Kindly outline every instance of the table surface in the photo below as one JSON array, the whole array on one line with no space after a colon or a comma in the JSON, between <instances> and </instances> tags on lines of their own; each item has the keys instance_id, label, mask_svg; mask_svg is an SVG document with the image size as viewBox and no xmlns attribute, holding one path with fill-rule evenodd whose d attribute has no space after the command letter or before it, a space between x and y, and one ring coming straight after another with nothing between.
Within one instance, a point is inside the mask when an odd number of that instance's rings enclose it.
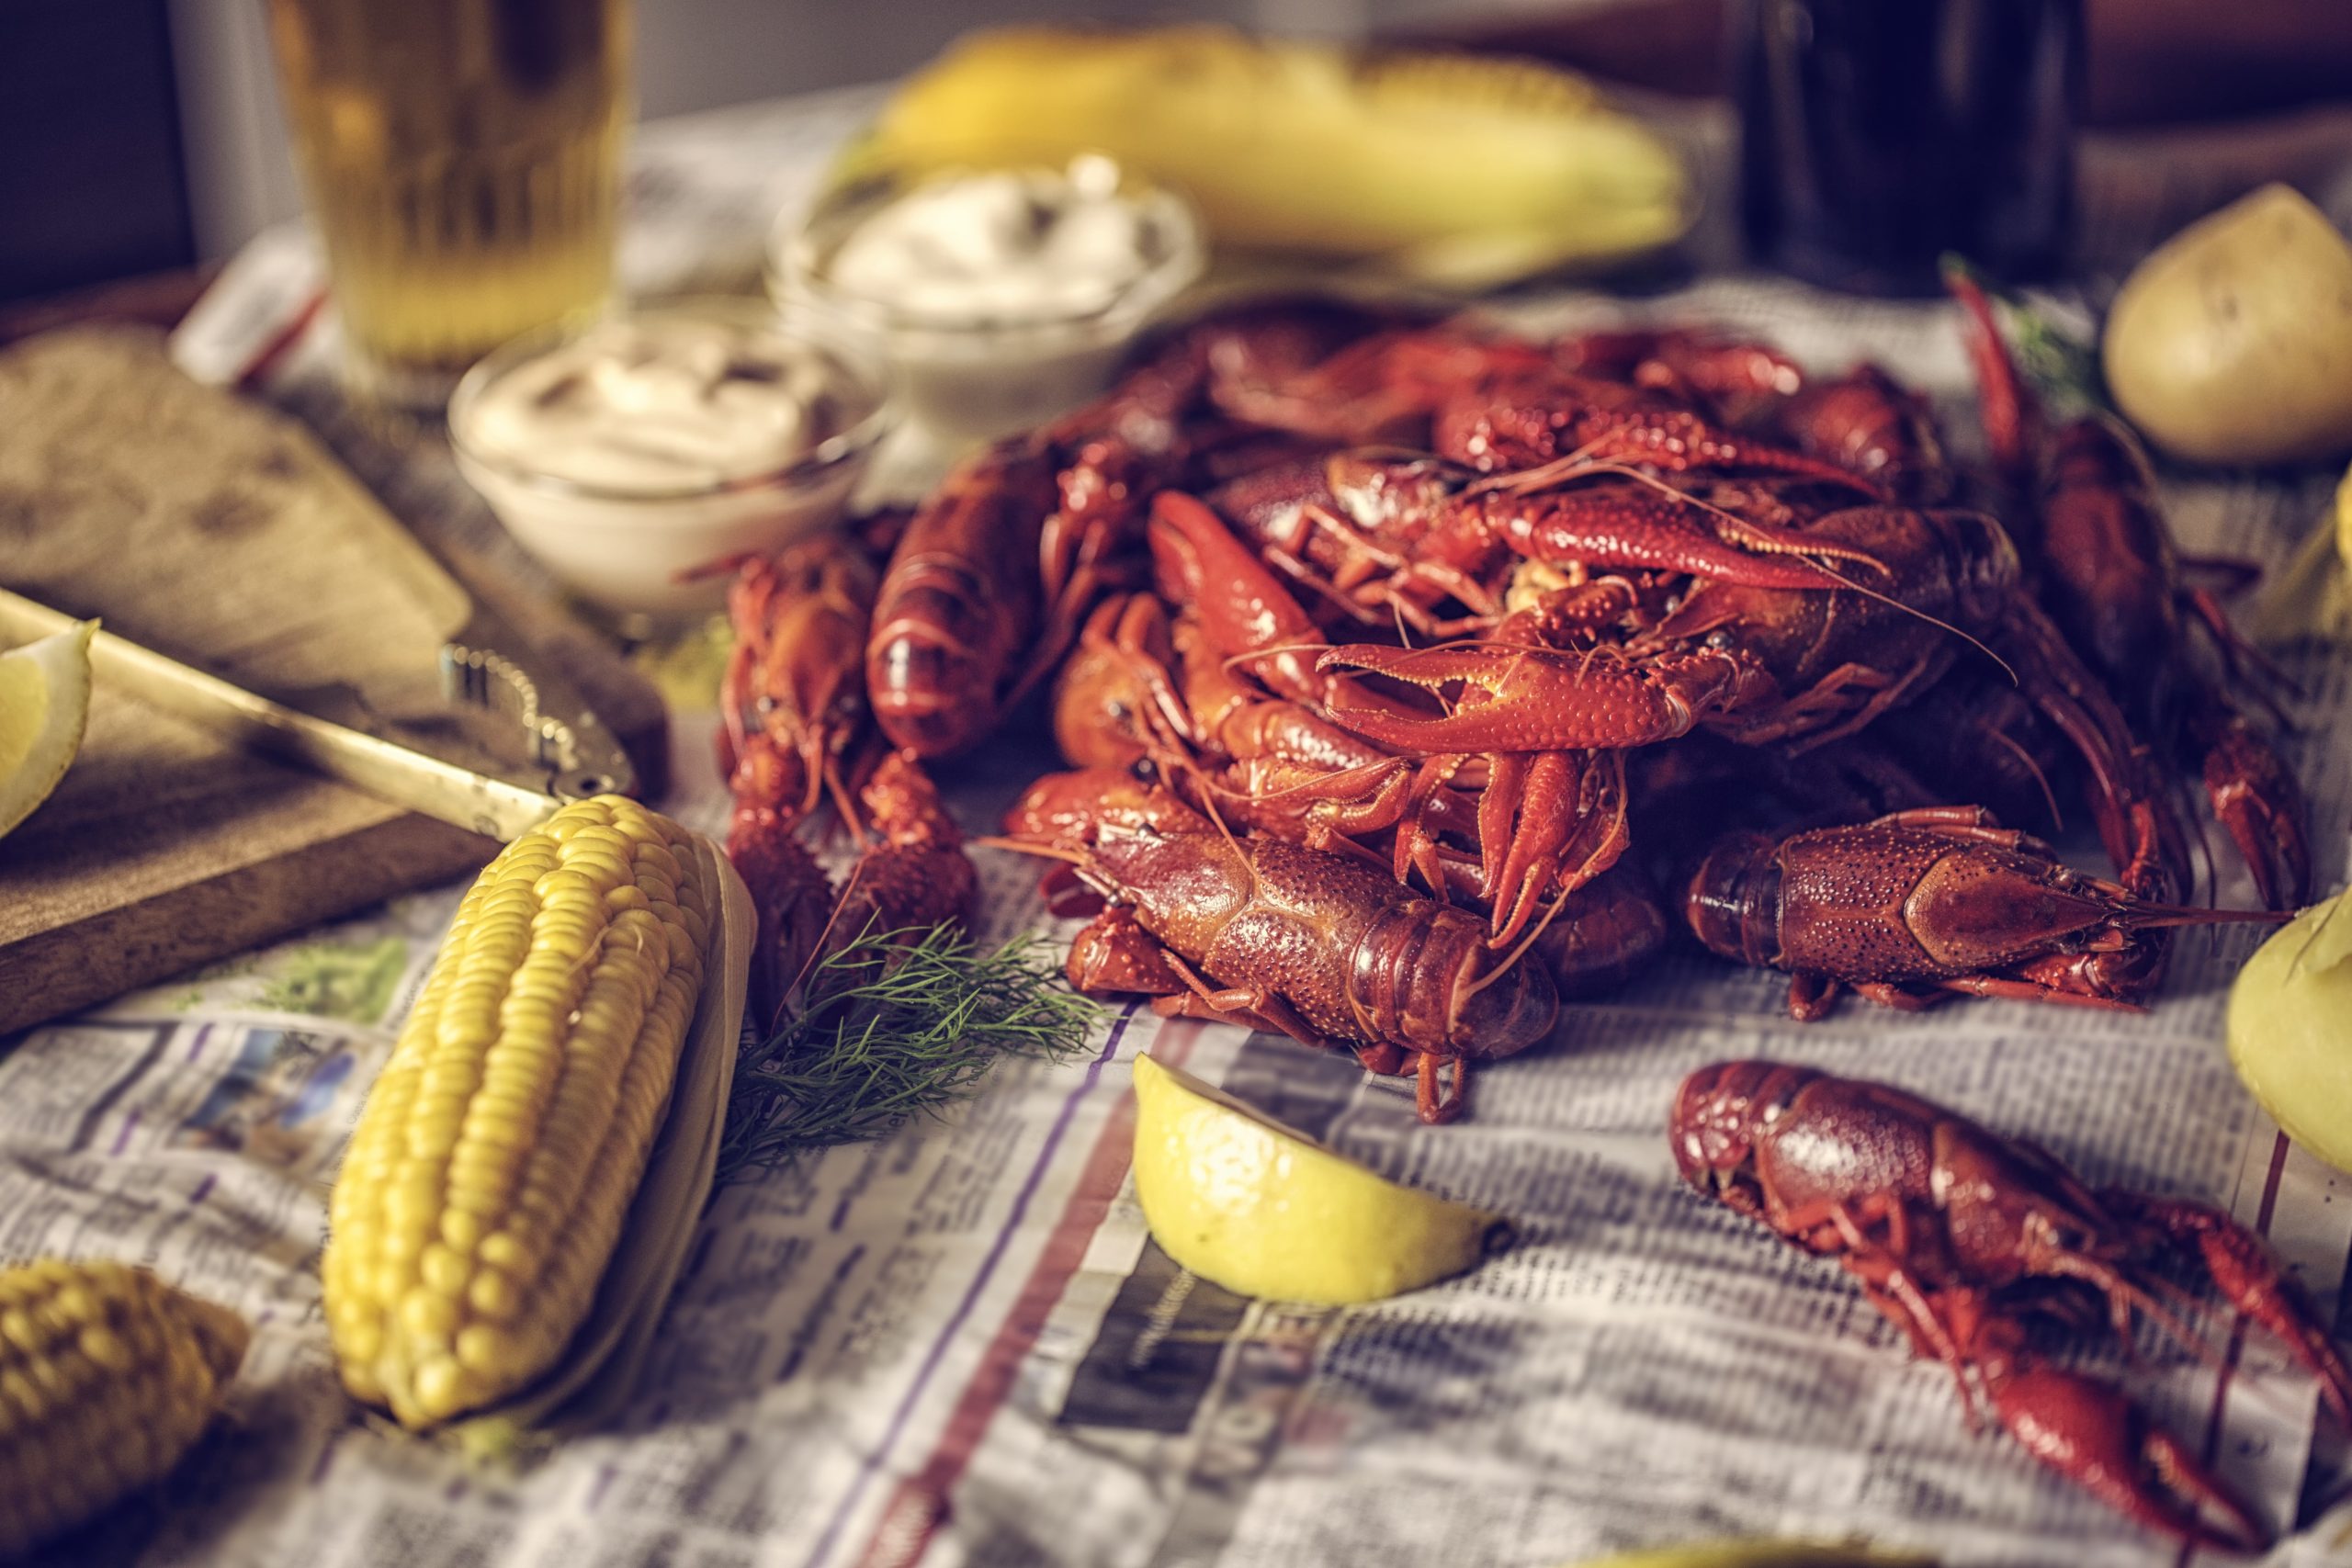
<instances>
[{"instance_id":1,"label":"table surface","mask_svg":"<svg viewBox=\"0 0 2352 1568\"><path fill-rule=\"evenodd\" d=\"M130 1174L168 1184L203 1150L221 1150L226 1213L192 1208L187 1232L269 1238L252 1289L276 1313L248 1400L298 1416L297 1469L336 1482L323 1498L259 1437L244 1455L267 1500L174 1528L254 1547L254 1561L355 1562L430 1528L445 1549L512 1562L634 1561L692 1514L704 1562L832 1562L865 1540L867 1561L889 1562L906 1517L965 1541L977 1561L1029 1561L1048 1547L1076 1562L1164 1526L1157 1484L1118 1490L1167 1458L1192 1466L1173 1536L1246 1562L1362 1560L1332 1546L1351 1513L1399 1543L1482 1524L1456 1562L1519 1562L1538 1540L1593 1549L1589 1519L1622 1516L1653 1481L1609 1464L1637 1461L1704 1517L1772 1529L1901 1506L1894 1488L2013 1473L1961 1439L1947 1385L1872 1343L1867 1308L1774 1256L1752 1267L1773 1288L1709 1340L1733 1359L1660 1363L1674 1417L1577 1477L1546 1465L1562 1416L1534 1403L1584 1397L1601 1418L1639 1397L1607 1313L1569 1328L1537 1308L1580 1281L1665 1322L1697 1287L1674 1269L1719 1239L1673 1190L1653 1117L1692 1051L1781 1054L1912 1081L2093 1162L2101 1180L2157 1178L2227 1193L2237 1155L2182 1105L2245 1131L2242 1099L2205 1032L2219 1027L2211 954L2144 1029L2147 1060L2119 1080L2109 1037L2022 1019L1999 1041L1995 1010L1913 1021L1866 1013L1794 1034L1765 978L1691 960L1620 1010L1600 1009L1569 1049L1498 1068L1479 1121L1429 1138L1393 1095L1280 1043L1181 1045L1222 1081L1325 1116L1332 1141L1390 1174L1527 1206L1537 1237L1480 1295L1418 1297L1333 1325L1272 1312L1204 1323L1215 1292L1174 1298L1174 1343L1194 1335L1238 1372L1196 1393L1203 1419L1245 1450L1177 1450L1161 1412L1102 1396L1088 1421L1072 1415L1088 1379L1145 1350L1094 1337L1114 1304L1169 1305L1120 1191L1121 1039L1083 1067L997 1083L969 1122L879 1150L844 1150L791 1180L735 1194L712 1212L662 1349L665 1394L633 1429L568 1450L516 1493L469 1484L320 1398L304 1190L260 1185L262 1160L309 1181L345 1092L328 1084L323 1115L308 1100L334 1062L361 1083L390 1007L436 939L447 908L424 898L192 982L187 1006L158 993L131 1019L77 1021L28 1041L40 1062L1 1062L0 1119L47 1073L127 1074L87 1123ZM763 219L807 172L792 161L864 112L855 94L832 103L753 106L646 130L631 185L640 212L681 219L678 233L632 235L639 276L741 283L753 275ZM1813 358L1886 357L1956 411L1965 372L1947 331L1922 335L1922 306L1839 299L1709 269L1718 233L1661 299L1529 294L1499 307L1532 325L1672 310L1811 343ZM2087 156L2093 213L2129 215L2142 232L2245 177L2246 156L2120 157L2108 142ZM2251 510L2283 530L2317 514L2313 482L2248 488L2217 480L2176 486L2183 518L2201 537ZM41 1195L78 1244L140 1245L164 1224L101 1187ZM1049 1531L1025 1520L1024 1464L1084 1473L1099 1506ZM1798 1500L1745 1487L1737 1461L1793 1444L1818 1447L1822 1472ZM1409 1444L1427 1427L1492 1475L1384 1463L1381 1431ZM2168 1560L2094 1514L2081 1563ZM1860 1422L1892 1423L1907 1445L1872 1471L1853 1453ZM170 280L147 280L117 297L121 310L170 310ZM1759 1416L1725 1391L1754 1376L1789 1408ZM1722 126L1702 117L1676 131L1719 166ZM1938 1040L1985 1027L1981 1077ZM1505 1351L1524 1359L1525 1393L1484 1382ZM1274 1418L1283 1451L1261 1454L1238 1436ZM1724 1022L1724 1041L1682 1040L1694 1011ZM1483 1423L1459 1422L1464 1388L1491 1402ZM2347 795L2339 757L2324 783L2336 818ZM707 775L703 732L688 727L680 744ZM56 309L106 312L107 290ZM575 1531L566 1518L609 1500L609 1509ZM1332 1490L1351 1468L1367 1477L1355 1495ZM2139 1103L2152 1081L2182 1104ZM242 1065L216 1080L223 1041ZM244 1084L222 1111L217 1081ZM697 214L727 242L701 243Z\"/></svg>"}]
</instances>

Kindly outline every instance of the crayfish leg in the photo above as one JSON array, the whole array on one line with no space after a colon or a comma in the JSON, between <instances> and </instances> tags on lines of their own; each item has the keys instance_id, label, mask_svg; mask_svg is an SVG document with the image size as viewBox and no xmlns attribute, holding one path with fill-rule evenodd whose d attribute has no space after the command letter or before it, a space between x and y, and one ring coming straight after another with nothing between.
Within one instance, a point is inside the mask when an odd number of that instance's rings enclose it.
<instances>
[{"instance_id":1,"label":"crayfish leg","mask_svg":"<svg viewBox=\"0 0 2352 1568\"><path fill-rule=\"evenodd\" d=\"M1917 1359L1936 1361L1951 1374L1961 1401L1965 1424L1972 1434L1981 1431L1984 1418L1978 1393L1968 1374L1968 1364L1960 1353L1950 1329L1909 1277L1897 1269L1884 1286L1874 1282L1851 1258L1840 1261L1861 1282L1866 1300L1905 1332Z\"/></svg>"},{"instance_id":2,"label":"crayfish leg","mask_svg":"<svg viewBox=\"0 0 2352 1568\"><path fill-rule=\"evenodd\" d=\"M1185 1016L1217 1021L1235 1022L1285 1034L1312 1048L1340 1049L1340 1043L1314 1029L1286 999L1263 987L1213 988L1194 967L1172 951L1163 951L1166 966L1187 986L1189 993L1169 1016Z\"/></svg>"},{"instance_id":3,"label":"crayfish leg","mask_svg":"<svg viewBox=\"0 0 2352 1568\"><path fill-rule=\"evenodd\" d=\"M1462 1057L1442 1057L1433 1053L1420 1052L1416 1066L1416 1108L1422 1123L1438 1126L1455 1120L1466 1109L1468 1099L1469 1064ZM1453 1070L1450 1095L1440 1075L1443 1066L1449 1062Z\"/></svg>"},{"instance_id":4,"label":"crayfish leg","mask_svg":"<svg viewBox=\"0 0 2352 1568\"><path fill-rule=\"evenodd\" d=\"M1934 983L1945 991L1985 998L1994 998L2136 1013L2147 1010L2139 1004L2116 998L2062 989L2031 981L1981 975L1945 977Z\"/></svg>"},{"instance_id":5,"label":"crayfish leg","mask_svg":"<svg viewBox=\"0 0 2352 1568\"><path fill-rule=\"evenodd\" d=\"M1945 998L1931 994L1923 994L1890 982L1864 981L1852 984L1855 993L1876 1005L1900 1011L1924 1011L1939 1005Z\"/></svg>"},{"instance_id":6,"label":"crayfish leg","mask_svg":"<svg viewBox=\"0 0 2352 1568\"><path fill-rule=\"evenodd\" d=\"M1285 1034L1291 1032L1279 1022L1244 1008L1220 1009L1210 1006L1190 990L1154 998L1151 1004L1154 1011L1164 1018L1185 1019L1235 1025L1267 1033Z\"/></svg>"},{"instance_id":7,"label":"crayfish leg","mask_svg":"<svg viewBox=\"0 0 2352 1568\"><path fill-rule=\"evenodd\" d=\"M1792 1019L1806 1022L1819 1021L1833 1011L1843 987L1836 978L1817 974L1801 973L1792 976L1789 986L1788 1010Z\"/></svg>"}]
</instances>

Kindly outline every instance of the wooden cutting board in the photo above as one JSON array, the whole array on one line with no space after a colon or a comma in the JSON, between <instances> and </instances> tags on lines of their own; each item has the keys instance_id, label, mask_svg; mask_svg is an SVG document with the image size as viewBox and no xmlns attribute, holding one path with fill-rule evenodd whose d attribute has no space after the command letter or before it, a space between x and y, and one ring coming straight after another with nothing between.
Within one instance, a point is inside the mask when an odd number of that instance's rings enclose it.
<instances>
[{"instance_id":1,"label":"wooden cutting board","mask_svg":"<svg viewBox=\"0 0 2352 1568\"><path fill-rule=\"evenodd\" d=\"M406 734L449 750L460 741L438 691L438 650L481 601L503 615L583 692L658 789L667 730L659 695L615 653L497 574L485 552L466 551L462 586L292 418L186 378L167 362L161 335L131 328L84 328L51 333L0 352L0 585L79 615L100 615L108 629L291 704L345 719L319 688L341 684ZM83 750L55 795L0 842L0 1035L406 891L450 880L486 862L495 843L227 746L99 683Z\"/></svg>"}]
</instances>

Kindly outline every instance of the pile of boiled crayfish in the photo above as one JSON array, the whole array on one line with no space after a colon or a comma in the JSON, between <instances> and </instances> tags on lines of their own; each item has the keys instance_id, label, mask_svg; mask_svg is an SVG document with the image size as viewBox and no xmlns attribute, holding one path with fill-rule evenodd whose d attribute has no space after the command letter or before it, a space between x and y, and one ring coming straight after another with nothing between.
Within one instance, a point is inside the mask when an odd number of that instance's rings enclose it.
<instances>
[{"instance_id":1,"label":"pile of boiled crayfish","mask_svg":"<svg viewBox=\"0 0 2352 1568\"><path fill-rule=\"evenodd\" d=\"M1094 404L970 457L880 541L828 537L748 570L734 592L740 643L728 690L739 858L769 910L771 982L782 987L846 920L794 832L826 795L876 843L851 877L865 920L954 913L975 883L922 769L982 741L1040 694L1070 772L1042 778L1009 814L1004 842L1057 860L1058 908L1100 911L1071 950L1073 983L1354 1050L1376 1072L1414 1072L1422 1114L1442 1121L1464 1104L1465 1068L1544 1037L1559 998L1618 982L1657 953L1677 923L1724 957L1790 972L1792 1010L1815 1017L1844 989L1902 1009L1962 993L2130 1008L2159 983L2170 927L2252 916L2187 907L2194 840L2177 780L2193 768L2271 908L2300 902L2311 874L2301 798L2262 722L2267 671L2172 548L2143 458L2125 430L2095 417L2051 429L1971 295L1992 473L1956 472L1922 402L1873 366L1816 378L1769 347L1683 332L1607 332L1538 343L1324 302L1255 304L1210 316L1163 339ZM2098 828L2113 876L2070 870L2040 838L2076 804Z\"/></svg>"},{"instance_id":2,"label":"pile of boiled crayfish","mask_svg":"<svg viewBox=\"0 0 2352 1568\"><path fill-rule=\"evenodd\" d=\"M1412 1073L1425 1119L1459 1112L1468 1067L1545 1038L1560 1001L1630 976L1681 926L1719 955L1790 973L1792 1010L1817 1017L1843 988L1898 1009L1968 994L2130 1009L2159 985L2173 927L2262 916L2184 906L2195 876L2180 778L2192 773L2274 910L2309 891L2303 802L2267 737L2268 671L2175 551L2132 438L2098 418L2052 428L2007 360L1983 298L1962 287L1993 471L1956 472L1921 401L1871 366L1817 379L1768 347L1680 332L1613 332L1539 343L1328 304L1250 306L1170 334L1095 404L970 457L915 512L747 565L736 583L723 750L739 802L729 846L763 911L761 986L772 1006L855 933L966 919L978 880L926 773L1044 701L1068 771L1039 779L1010 810L999 843L1047 858L1056 908L1092 915L1069 954L1073 985L1354 1051L1375 1072ZM2215 1210L2084 1186L2050 1157L1897 1089L1752 1062L1705 1069L1683 1086L1669 1129L1684 1175L1705 1192L1854 1272L1876 1303L2040 1458L2143 1521L2211 1545L2246 1546L2262 1531L2203 1466L2108 1387L2041 1363L2028 1343L2037 1323L2179 1325L2151 1268L2178 1252L2314 1370L2337 1414L2352 1417L2352 1376L2256 1238ZM836 889L800 838L825 799L867 844ZM2075 804L2099 829L2112 877L2068 868L2041 839Z\"/></svg>"}]
</instances>

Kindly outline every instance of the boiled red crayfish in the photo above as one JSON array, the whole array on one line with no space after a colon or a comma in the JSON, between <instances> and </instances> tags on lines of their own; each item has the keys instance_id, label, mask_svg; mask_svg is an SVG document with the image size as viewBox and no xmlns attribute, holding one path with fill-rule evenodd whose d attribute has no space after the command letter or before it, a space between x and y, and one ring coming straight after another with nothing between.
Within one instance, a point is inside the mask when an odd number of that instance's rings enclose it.
<instances>
[{"instance_id":1,"label":"boiled red crayfish","mask_svg":"<svg viewBox=\"0 0 2352 1568\"><path fill-rule=\"evenodd\" d=\"M740 561L727 599L734 642L721 687L721 774L732 776L750 728L763 730L797 772L797 779L764 780L762 792L784 806L797 795L797 815L804 817L814 810L823 791L842 792L839 763L865 718L866 703L857 659L878 586L874 562L854 541L828 531L794 543L771 559L754 557Z\"/></svg>"},{"instance_id":2,"label":"boiled red crayfish","mask_svg":"<svg viewBox=\"0 0 2352 1568\"><path fill-rule=\"evenodd\" d=\"M847 536L826 534L793 545L775 558L744 560L729 596L736 639L723 685L721 749L735 801L726 848L752 895L761 928L752 973L755 1004L771 1017L818 964L865 936L967 920L978 877L930 781L911 759L865 749L864 761L852 761L867 712L860 662L877 579L871 558ZM871 838L839 891L799 835L827 793L850 828Z\"/></svg>"},{"instance_id":3,"label":"boiled red crayfish","mask_svg":"<svg viewBox=\"0 0 2352 1568\"><path fill-rule=\"evenodd\" d=\"M1690 1185L1811 1253L1835 1257L1916 1348L1951 1371L1973 1420L1980 1397L2033 1457L2144 1525L2222 1551L2259 1551L2267 1533L2200 1461L2107 1384L2044 1364L2028 1347L2035 1325L2107 1326L2125 1340L2142 1313L2184 1338L2188 1331L2155 1299L2167 1289L2154 1271L2167 1262L2193 1263L2233 1310L2274 1335L2319 1379L2323 1397L2339 1420L2352 1422L2352 1376L2324 1327L2258 1236L2220 1211L2194 1201L2086 1187L2053 1157L1899 1089L1763 1060L1707 1066L1683 1080L1672 1108L1668 1135L1680 1173Z\"/></svg>"},{"instance_id":4,"label":"boiled red crayfish","mask_svg":"<svg viewBox=\"0 0 2352 1568\"><path fill-rule=\"evenodd\" d=\"M1259 305L1212 315L1161 344L1102 398L1032 434L1010 438L963 460L916 512L899 538L882 583L866 649L867 682L877 722L893 743L924 759L953 753L978 742L1018 697L1054 671L1099 593L1120 583L1122 561L1139 537L1145 504L1156 491L1183 478L1196 459L1215 470L1215 452L1230 437L1249 435L1216 412L1220 402L1248 403L1254 389L1289 375L1378 326L1383 319L1340 308L1304 310Z\"/></svg>"},{"instance_id":5,"label":"boiled red crayfish","mask_svg":"<svg viewBox=\"0 0 2352 1568\"><path fill-rule=\"evenodd\" d=\"M876 935L925 932L939 925L967 926L974 910L978 890L978 873L964 847L963 834L941 801L935 785L915 760L894 750L879 757L859 784L858 796L869 841L845 874L819 962L837 956L862 939Z\"/></svg>"},{"instance_id":6,"label":"boiled red crayfish","mask_svg":"<svg viewBox=\"0 0 2352 1568\"><path fill-rule=\"evenodd\" d=\"M1643 569L1763 587L1825 592L1849 583L1835 563L1871 561L1866 552L1791 525L1800 514L1759 484L1679 487L1654 477L1630 477L1613 470L1538 471L1495 479L1425 456L1351 450L1312 458L1299 458L1230 480L1206 496L1208 503L1250 537L1267 559L1313 595L1363 626L1399 618L1419 637L1454 637L1493 620L1499 609L1491 583L1510 558L1577 563L1589 569ZM1458 601L1466 614L1441 616L1434 606Z\"/></svg>"},{"instance_id":7,"label":"boiled red crayfish","mask_svg":"<svg viewBox=\"0 0 2352 1568\"><path fill-rule=\"evenodd\" d=\"M720 755L736 801L727 847L752 897L761 926L752 975L756 1002L772 1014L814 959L835 905L831 880L797 833L829 788L842 799L840 765L865 715L858 654L876 587L875 567L854 542L844 536L823 533L791 546L774 558L752 558L740 562L727 599L735 638L721 689Z\"/></svg>"},{"instance_id":8,"label":"boiled red crayfish","mask_svg":"<svg viewBox=\"0 0 2352 1568\"><path fill-rule=\"evenodd\" d=\"M1871 366L1815 378L1765 346L1669 330L1519 342L1475 326L1278 304L1217 313L1156 342L1101 400L966 462L901 531L879 595L865 669L882 728L916 755L968 746L1049 674L1056 737L1073 763L1112 769L1042 843L1114 880L1097 838L1183 841L1213 887L1258 878L1257 856L1331 855L1388 892L1482 917L1492 974L1525 960L1578 986L1603 983L1655 950L1666 927L1693 922L1740 958L1792 968L1804 1012L1847 983L1898 1006L1966 990L2124 1004L2152 992L2192 875L2186 829L2133 721L2162 739L2172 696L2115 698L2127 675L2071 648L2000 520L1938 503L1958 485L1923 402ZM1255 971L1218 978L1130 898L1080 943L1085 974L1204 1008L1204 987L1232 1004ZM1634 822L1673 822L1645 793L1658 757L1706 754L1705 773L1778 795L1785 812L1739 819L1774 830L1708 854L1723 808L1631 846ZM2081 876L1969 807L1880 822L1887 811L1993 798L2013 820L2057 818L2061 784L2083 789L2115 878ZM2236 822L2264 818L2288 864L2291 783L2246 762L2250 731L2224 721L2199 737L2229 767ZM2056 489L2019 517L2038 563L2051 547L2041 514L2075 503ZM1662 902L1645 888L1628 847L1683 877ZM1356 1043L1447 1060L1442 1039L1384 1037ZM1283 1000L1305 1034L1344 1038ZM1317 963L1353 962L1319 936Z\"/></svg>"},{"instance_id":9,"label":"boiled red crayfish","mask_svg":"<svg viewBox=\"0 0 2352 1568\"><path fill-rule=\"evenodd\" d=\"M2308 897L2312 867L2302 794L2270 740L2247 716L2240 697L2262 662L2236 634L2211 591L2188 587L2155 493L2148 460L2127 428L2096 413L2050 431L2038 400L2008 355L1988 298L1972 279L1955 272L1950 283L1963 310L1985 425L1996 465L2019 492L2044 601L2076 649L2109 682L2139 732L2200 770L2212 813L2235 844L2270 908L2292 908ZM2205 634L2202 659L2191 626Z\"/></svg>"},{"instance_id":10,"label":"boiled red crayfish","mask_svg":"<svg viewBox=\"0 0 2352 1568\"><path fill-rule=\"evenodd\" d=\"M1166 791L1117 771L1097 769L1041 779L1006 816L1010 845L1062 860L1111 907L1073 943L1069 972L1078 989L1149 993L1162 1013L1206 1017L1285 1033L1316 1047L1351 1047L1374 1072L1417 1071L1417 1101L1426 1121L1450 1120L1464 1103L1466 1064L1510 1055L1546 1036L1557 1013L1556 991L1543 969L1495 954L1478 918L1420 896L1360 862L1272 838L1237 839ZM1450 1061L1456 1068L1450 1095L1440 1085L1440 1066Z\"/></svg>"},{"instance_id":11,"label":"boiled red crayfish","mask_svg":"<svg viewBox=\"0 0 2352 1568\"><path fill-rule=\"evenodd\" d=\"M1164 593L1190 605L1207 651L1252 673L1286 702L1286 709L1244 703L1214 726L1220 739L1239 730L1247 739L1236 761L1278 764L1263 778L1277 796L1311 807L1309 842L1328 844L1317 832L1353 835L1397 828L1392 860L1398 879L1417 869L1432 892L1445 889L1435 854L1456 779L1474 767L1485 779L1477 798L1476 829L1495 947L1511 944L1537 917L1541 899L1565 896L1612 865L1627 845L1623 757L1557 746L1527 757L1515 749L1470 746L1420 760L1386 753L1320 716L1376 709L1380 700L1329 671L1322 635L1273 574L1247 551L1211 509L1190 496L1166 491L1154 501L1150 539ZM1186 683L1195 693L1205 683L1196 676Z\"/></svg>"},{"instance_id":12,"label":"boiled red crayfish","mask_svg":"<svg viewBox=\"0 0 2352 1568\"><path fill-rule=\"evenodd\" d=\"M1460 643L1417 649L1358 644L1333 648L1317 660L1325 672L1377 676L1432 694L1442 705L1415 711L1351 703L1344 686L1329 715L1340 725L1404 755L1643 746L1683 736L1702 724L1748 744L1819 744L1858 732L1916 698L1951 670L1965 634L2007 662L2024 698L2084 759L2092 807L2120 877L2135 893L2158 898L2188 884L2182 829L2117 708L2035 606L2018 595L2018 562L1999 524L1981 513L1877 506L1842 509L1809 522L1806 529L1864 550L1880 564L1879 587L1800 592L1702 579L1655 626L1632 635L1562 649Z\"/></svg>"},{"instance_id":13,"label":"boiled red crayfish","mask_svg":"<svg viewBox=\"0 0 2352 1568\"><path fill-rule=\"evenodd\" d=\"M1824 1015L1842 985L1882 1005L1915 1010L1956 993L2129 1010L2153 983L2158 956L2143 946L2142 933L2177 926L2272 919L2260 912L2221 911L2151 902L2120 886L2070 870L2042 842L1996 823L1981 807L1918 807L1860 825L1820 829L1782 836L1743 830L1716 842L1700 861L1684 891L1684 918L1708 949L1738 962L1792 972L1790 1011L1807 1021Z\"/></svg>"}]
</instances>

